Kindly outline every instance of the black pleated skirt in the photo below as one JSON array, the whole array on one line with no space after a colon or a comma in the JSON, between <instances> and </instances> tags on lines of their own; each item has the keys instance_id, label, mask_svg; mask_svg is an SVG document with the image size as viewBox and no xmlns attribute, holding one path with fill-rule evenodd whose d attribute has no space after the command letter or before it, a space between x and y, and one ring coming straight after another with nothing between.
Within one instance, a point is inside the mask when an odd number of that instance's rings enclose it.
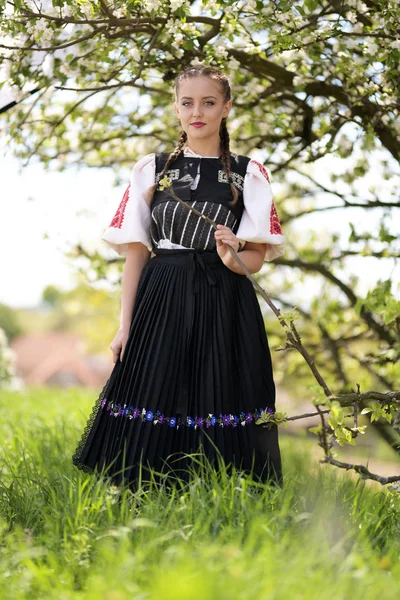
<instances>
[{"instance_id":1,"label":"black pleated skirt","mask_svg":"<svg viewBox=\"0 0 400 600\"><path fill-rule=\"evenodd\" d=\"M255 291L249 279L230 270L224 265L216 251L185 249L159 249L143 269L139 280L128 339L122 361L118 359L92 410L72 459L74 465L86 472L104 472L115 484L126 483L134 490L148 478L159 480L172 476L188 482L197 464L211 464L217 469L224 463L229 473L232 466L250 474L255 480L279 485L283 483L277 425L270 423L268 427L256 423L262 412L272 414L275 409L275 389L270 351L261 311Z\"/></svg>"}]
</instances>

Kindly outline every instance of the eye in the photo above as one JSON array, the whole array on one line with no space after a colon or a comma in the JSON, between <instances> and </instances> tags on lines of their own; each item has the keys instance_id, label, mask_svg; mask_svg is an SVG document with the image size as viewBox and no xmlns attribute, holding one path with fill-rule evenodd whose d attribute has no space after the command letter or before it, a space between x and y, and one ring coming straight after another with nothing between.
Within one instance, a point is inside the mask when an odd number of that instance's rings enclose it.
<instances>
[{"instance_id":1,"label":"eye","mask_svg":"<svg viewBox=\"0 0 400 600\"><path fill-rule=\"evenodd\" d=\"M189 101L184 101L183 100L182 105L185 106L189 103L191 102ZM208 103L212 105L216 104L212 101L205 101L206 105Z\"/></svg>"}]
</instances>

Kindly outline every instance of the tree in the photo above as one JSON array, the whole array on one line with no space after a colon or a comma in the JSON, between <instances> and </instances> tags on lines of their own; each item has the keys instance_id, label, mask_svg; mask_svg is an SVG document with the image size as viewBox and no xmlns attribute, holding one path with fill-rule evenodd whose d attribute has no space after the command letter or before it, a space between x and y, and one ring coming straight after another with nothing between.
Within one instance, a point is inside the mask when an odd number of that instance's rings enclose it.
<instances>
[{"instance_id":1,"label":"tree","mask_svg":"<svg viewBox=\"0 0 400 600\"><path fill-rule=\"evenodd\" d=\"M0 328L4 333L7 337L8 341L12 341L16 337L21 334L23 329L20 323L18 316L18 311L3 303L0 303Z\"/></svg>"},{"instance_id":2,"label":"tree","mask_svg":"<svg viewBox=\"0 0 400 600\"><path fill-rule=\"evenodd\" d=\"M269 269L279 269L285 282L271 291L283 309L295 306L304 319L298 330L305 346L320 357L323 374L329 385L344 394L374 388L385 393L394 392L400 373L400 308L390 277L384 275L368 293L361 292L363 269L379 261L382 273L399 257L398 210L400 144L399 95L400 42L398 36L400 9L395 0L302 1L227 1L195 3L181 0L114 3L55 0L51 2L10 2L4 5L1 22L3 75L16 104L9 103L3 110L9 144L26 165L34 156L49 168L64 169L73 164L115 169L118 174L146 152L171 150L177 137L177 121L172 106L172 80L184 66L201 62L222 67L231 78L234 108L228 120L234 150L247 155L259 149L276 185L278 211L289 242L285 256L277 259ZM293 278L307 286L312 281L319 281L321 293L300 305L290 294ZM308 391L312 382L305 363L286 351L284 358ZM393 448L399 451L399 431L380 418L375 424ZM323 234L310 230L315 214L326 214L327 227ZM95 259L97 272L103 272L98 257L78 247L76 253ZM343 220L339 231L329 227L331 217L339 213ZM389 409L391 422L399 422L398 403ZM354 273L353 257L359 257Z\"/></svg>"}]
</instances>

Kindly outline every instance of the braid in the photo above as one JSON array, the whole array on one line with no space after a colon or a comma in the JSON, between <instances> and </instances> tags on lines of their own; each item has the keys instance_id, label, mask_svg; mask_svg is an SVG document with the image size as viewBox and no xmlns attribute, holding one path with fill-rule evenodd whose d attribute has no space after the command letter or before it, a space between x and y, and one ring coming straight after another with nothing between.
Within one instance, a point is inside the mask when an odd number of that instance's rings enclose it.
<instances>
[{"instance_id":1,"label":"braid","mask_svg":"<svg viewBox=\"0 0 400 600\"><path fill-rule=\"evenodd\" d=\"M238 197L238 191L236 187L233 183L230 166L231 162L230 144L230 140L229 133L226 126L226 118L223 118L221 122L220 131L220 140L222 151L222 160L223 166L229 182L232 193L233 199L230 203L232 206L236 204Z\"/></svg>"},{"instance_id":2,"label":"braid","mask_svg":"<svg viewBox=\"0 0 400 600\"><path fill-rule=\"evenodd\" d=\"M165 165L161 173L159 180L163 179L163 178L167 171L169 166L179 155L182 151L184 147L187 137L186 131L182 131L177 145L173 151L169 155ZM148 189L146 193L146 199L150 205L152 200L154 193L160 183L156 182L151 186Z\"/></svg>"},{"instance_id":3,"label":"braid","mask_svg":"<svg viewBox=\"0 0 400 600\"><path fill-rule=\"evenodd\" d=\"M207 65L196 65L186 67L177 77L175 81L175 94L178 96L179 85L182 80L201 75L209 77L219 82L223 91L225 103L231 99L231 90L229 80L226 74L214 67ZM232 200L230 203L232 206L236 204L239 194L237 187L234 185L230 169L231 163L230 139L226 124L226 117L222 119L220 127L220 143L222 151L221 155L223 167L229 182L232 194ZM164 177L169 166L179 155L183 150L187 137L187 133L182 130L177 146L169 155L165 165L160 176L160 180ZM158 186L158 181L148 188L146 195L146 199L150 205L154 194Z\"/></svg>"}]
</instances>

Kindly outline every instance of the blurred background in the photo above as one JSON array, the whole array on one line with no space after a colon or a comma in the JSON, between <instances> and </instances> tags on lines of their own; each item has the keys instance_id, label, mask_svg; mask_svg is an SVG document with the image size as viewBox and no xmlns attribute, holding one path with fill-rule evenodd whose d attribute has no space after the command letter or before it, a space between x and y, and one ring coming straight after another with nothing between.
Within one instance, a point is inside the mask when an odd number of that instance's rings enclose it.
<instances>
[{"instance_id":1,"label":"blurred background","mask_svg":"<svg viewBox=\"0 0 400 600\"><path fill-rule=\"evenodd\" d=\"M136 30L126 37L124 28L133 8L117 6L113 17L95 3L42 3L43 13L37 14L34 2L23 3L24 19L14 18L12 3L4 9L0 60L1 194L0 278L1 389L9 391L83 387L93 399L103 386L113 365L109 346L119 325L120 284L123 262L100 238L117 209L135 161L148 152L173 150L177 139L177 124L173 109L173 80L183 65L212 64L224 70L231 80L233 107L228 120L232 151L256 158L270 171L275 202L286 239L285 256L264 265L256 278L282 311L298 310L296 324L305 345L333 393L397 390L400 379L399 225L400 221L400 133L398 116L400 45L396 34L397 11L389 4L383 17L378 9L359 2L342 13L337 5L319 15L317 2L223 3L211 9L198 2L175 2L163 26ZM286 339L279 323L260 296L274 363L278 408L292 416L316 411L311 401L319 396L318 385L300 354L280 348ZM357 439L357 451L398 462L399 431L382 418ZM281 434L301 436L317 444L315 435L308 429L319 421L312 417L291 421ZM105 45L97 43L102 34L91 22L99 10L114 33ZM384 34L371 34L384 23ZM87 31L83 46L78 36ZM160 3L149 3L150 13ZM221 21L212 21L219 9Z\"/></svg>"}]
</instances>

